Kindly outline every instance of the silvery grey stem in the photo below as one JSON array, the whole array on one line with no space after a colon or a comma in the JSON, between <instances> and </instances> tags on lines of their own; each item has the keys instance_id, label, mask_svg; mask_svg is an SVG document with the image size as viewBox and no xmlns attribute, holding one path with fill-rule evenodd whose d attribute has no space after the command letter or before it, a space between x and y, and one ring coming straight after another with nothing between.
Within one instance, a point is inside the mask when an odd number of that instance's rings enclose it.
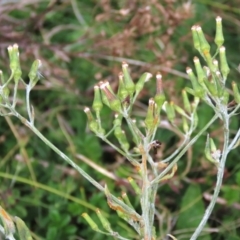
<instances>
[{"instance_id":1,"label":"silvery grey stem","mask_svg":"<svg viewBox=\"0 0 240 240\"><path fill-rule=\"evenodd\" d=\"M229 153L228 149L229 141L229 117L226 110L226 112L222 114L222 116L224 123L224 144L222 152L222 156L218 167L217 179L216 184L212 198L208 206L202 219L197 228L191 237L190 240L196 240L198 236L199 236L206 224L212 212L217 200L222 184L222 182L224 174L225 164L227 157L228 153Z\"/></svg>"}]
</instances>

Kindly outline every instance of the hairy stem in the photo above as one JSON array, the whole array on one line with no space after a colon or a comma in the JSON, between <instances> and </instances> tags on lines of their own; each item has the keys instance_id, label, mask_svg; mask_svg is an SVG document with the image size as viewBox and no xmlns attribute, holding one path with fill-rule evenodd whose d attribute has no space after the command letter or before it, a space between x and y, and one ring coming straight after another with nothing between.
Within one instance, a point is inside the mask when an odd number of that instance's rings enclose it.
<instances>
[{"instance_id":1,"label":"hairy stem","mask_svg":"<svg viewBox=\"0 0 240 240\"><path fill-rule=\"evenodd\" d=\"M190 240L195 240L199 236L207 222L212 212L217 200L222 184L222 182L224 174L225 163L227 158L228 153L229 135L229 118L228 116L224 117L223 115L224 119L224 143L221 160L219 165L218 168L217 178L216 185L215 187L213 196L209 205L206 210L204 215L200 223L195 231L191 237Z\"/></svg>"},{"instance_id":2,"label":"hairy stem","mask_svg":"<svg viewBox=\"0 0 240 240\"><path fill-rule=\"evenodd\" d=\"M167 168L160 173L151 183L151 184L155 184L159 182L161 179L161 178L165 176L179 160L185 153L190 147L190 146L194 144L197 140L208 128L218 117L218 116L216 113L213 118L206 124L204 128L202 128L194 138L186 145L174 160L169 164Z\"/></svg>"}]
</instances>

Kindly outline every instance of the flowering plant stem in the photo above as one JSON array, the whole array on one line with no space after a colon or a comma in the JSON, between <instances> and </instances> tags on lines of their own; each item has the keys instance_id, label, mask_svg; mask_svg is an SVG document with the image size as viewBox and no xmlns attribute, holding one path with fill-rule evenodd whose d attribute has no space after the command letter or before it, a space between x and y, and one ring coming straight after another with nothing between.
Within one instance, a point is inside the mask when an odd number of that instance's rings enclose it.
<instances>
[{"instance_id":1,"label":"flowering plant stem","mask_svg":"<svg viewBox=\"0 0 240 240\"><path fill-rule=\"evenodd\" d=\"M136 182L130 176L128 180L140 200L141 208L141 215L136 211L125 192L120 199L110 193L107 186L104 187L100 184L45 137L34 125L34 110L30 103L30 92L39 79L38 69L41 64L41 60L35 60L29 73L30 84L24 83L26 88L26 104L28 119L19 114L15 108L16 104L18 83L21 79L18 48L16 44L8 48L10 60L11 76L0 88L0 105L3 109L1 116L14 115L65 161L69 164L106 196L108 205L136 231L141 240L155 240L157 235L154 223L156 212L155 202L159 183L171 179L177 171L177 163L194 143L198 140L218 118L223 122L223 136L224 144L222 149L217 149L213 139L208 134L204 153L206 157L217 169L217 178L213 196L202 219L190 239L195 240L202 232L209 218L216 203L222 184L226 160L229 152L239 144L240 134L240 128L233 139L229 144L230 120L240 107L240 96L238 88L235 82L232 83L234 103L232 108L229 102L229 92L224 85L230 70L227 63L221 26L221 17L216 17L217 27L215 42L218 48L215 54L211 57L210 48L200 26L192 26L194 45L208 66L202 67L199 59L195 56L194 61L197 77L190 67L186 71L192 84L192 88L187 88L182 92L183 102L183 108L170 101L166 101L163 89L162 76L159 72L156 76L156 93L154 97L150 98L145 118L140 120L140 125L132 116L133 105L146 82L153 76L149 73L144 73L136 84L132 80L129 72L127 63L122 63L122 71L119 75L119 84L118 91L116 95L108 82L101 82L94 87L93 115L89 107L84 110L87 116L90 130L113 148L133 165L139 175L140 182ZM155 137L161 121L160 116L161 111L165 111L167 122L183 140L180 146L165 159L153 159L151 149L156 150L161 144ZM98 208L97 215L105 230L103 232L87 213L81 214L92 229L105 235L124 240L128 239L111 229L110 223L105 218ZM216 113L203 128L197 132L195 136L191 137L198 124L197 106L201 100ZM116 113L112 128L106 135L101 122L101 111L104 104ZM8 85L12 78L14 79L13 100L10 100ZM114 132L118 145L110 141L108 137ZM122 122L124 118L130 131L126 135ZM194 96L191 104L187 92ZM133 141L129 142L128 134L131 134ZM219 54L220 64L216 58ZM169 234L172 239L177 239ZM0 224L0 231L3 230Z\"/></svg>"},{"instance_id":2,"label":"flowering plant stem","mask_svg":"<svg viewBox=\"0 0 240 240\"><path fill-rule=\"evenodd\" d=\"M217 200L222 184L224 173L226 160L229 152L229 119L228 115L223 115L223 119L224 125L223 124L224 130L224 145L223 147L221 160L218 167L216 186L215 185L214 193L209 204L201 221L193 234L190 239L191 240L195 240L199 236L206 224L212 212Z\"/></svg>"}]
</instances>

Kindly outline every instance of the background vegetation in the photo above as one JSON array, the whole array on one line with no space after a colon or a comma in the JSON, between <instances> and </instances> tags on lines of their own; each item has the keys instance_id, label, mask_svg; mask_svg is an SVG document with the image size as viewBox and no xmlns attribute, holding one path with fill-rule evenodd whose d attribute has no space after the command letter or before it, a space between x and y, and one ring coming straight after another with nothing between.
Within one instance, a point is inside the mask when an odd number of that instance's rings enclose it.
<instances>
[{"instance_id":1,"label":"background vegetation","mask_svg":"<svg viewBox=\"0 0 240 240\"><path fill-rule=\"evenodd\" d=\"M217 1L199 0L195 1L159 0L111 0L54 0L49 1L39 0L1 0L0 5L0 68L6 72L8 68L7 46L17 42L20 48L22 68L25 72L24 79L28 81L27 73L33 60L38 57L43 63L42 72L43 78L33 91L32 100L35 110L37 127L56 145L65 152L101 183L107 183L110 190L119 196L123 190L127 192L137 208L139 202L125 180L128 176L137 177L133 168L110 147L104 144L86 129L86 118L82 108L91 105L93 97L93 87L97 82L107 79L115 89L123 60L130 64L132 74L135 80L145 71L155 74L160 71L163 76L166 95L175 102L180 103L180 91L188 82L184 67L192 65L192 58L198 53L192 48L191 26L196 23L202 26L209 41L214 41L215 17L219 14L223 19L226 47L231 70L230 79L239 83L239 74L238 70L240 46L240 12L237 1ZM108 214L111 222L117 230L130 238L134 239L134 232L109 209L104 196L66 164L15 118L0 118L0 203L10 214L19 216L26 222L36 239L102 239L107 238L92 231L81 216L82 212L87 212L94 218L94 209L98 207ZM208 203L215 183L216 170L213 165L207 162L203 153L206 138L203 136L180 162L178 172L172 180L163 184L159 189L158 202L157 206L161 239L167 239L165 234L170 233L180 239L188 239L192 231L197 224L204 211L204 205ZM226 239L231 240L240 239L240 173L239 150L235 150L228 159L224 183L219 200L202 239ZM156 157L160 159L170 153L180 140L171 130L162 124L158 137L162 144L161 150ZM154 82L149 82L147 87L142 93L135 112L136 117L141 116L146 109L148 98L154 94ZM199 108L200 128L207 122L212 112L204 104ZM222 130L220 123L211 127L211 137L217 137L220 147L222 142L221 135ZM109 110L105 109L105 127L109 126L112 118ZM240 127L237 119L232 124L232 134ZM19 100L18 110L25 112L24 105Z\"/></svg>"}]
</instances>

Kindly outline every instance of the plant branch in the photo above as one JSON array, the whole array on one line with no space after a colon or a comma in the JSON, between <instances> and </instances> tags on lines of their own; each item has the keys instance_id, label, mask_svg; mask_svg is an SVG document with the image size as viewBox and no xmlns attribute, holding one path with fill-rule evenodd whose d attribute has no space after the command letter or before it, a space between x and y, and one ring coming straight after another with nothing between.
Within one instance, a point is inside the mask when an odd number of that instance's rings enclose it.
<instances>
[{"instance_id":1,"label":"plant branch","mask_svg":"<svg viewBox=\"0 0 240 240\"><path fill-rule=\"evenodd\" d=\"M218 116L216 113L211 120L206 124L204 128L202 128L194 138L186 145L174 160L169 164L167 168L160 173L158 177L151 181L151 185L158 183L165 174L167 174L172 168L179 160L185 153L189 148L190 146L194 144L197 140L211 125L218 117Z\"/></svg>"},{"instance_id":2,"label":"plant branch","mask_svg":"<svg viewBox=\"0 0 240 240\"><path fill-rule=\"evenodd\" d=\"M225 164L227 157L228 153L229 133L229 118L228 116L224 117L223 115L224 121L224 143L221 160L219 165L218 167L217 180L213 195L210 203L206 210L204 215L200 223L194 233L191 237L190 240L195 240L199 236L203 229L206 224L206 223L209 218L216 203L222 184L222 182L224 174Z\"/></svg>"}]
</instances>

